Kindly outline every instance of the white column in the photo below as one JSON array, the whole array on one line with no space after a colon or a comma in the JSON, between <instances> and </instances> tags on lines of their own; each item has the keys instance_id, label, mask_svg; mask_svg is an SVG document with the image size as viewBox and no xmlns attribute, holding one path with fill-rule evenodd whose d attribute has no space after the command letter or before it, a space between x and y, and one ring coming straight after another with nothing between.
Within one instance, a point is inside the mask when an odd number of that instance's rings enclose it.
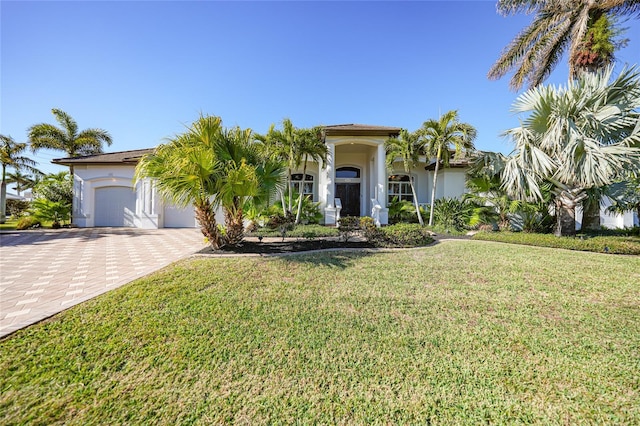
<instances>
[{"instance_id":1,"label":"white column","mask_svg":"<svg viewBox=\"0 0 640 426\"><path fill-rule=\"evenodd\" d=\"M387 182L386 159L386 153L384 145L382 143L378 145L377 154L377 174L376 197L378 202L382 207L379 213L380 215L379 219L381 224L384 225L388 224L388 210L386 206L387 202Z\"/></svg>"},{"instance_id":2,"label":"white column","mask_svg":"<svg viewBox=\"0 0 640 426\"><path fill-rule=\"evenodd\" d=\"M326 198L325 197L326 202L324 211L325 215L325 225L332 225L336 224L335 193L335 145L332 143L327 143L328 152L326 165L324 171L325 183L324 187Z\"/></svg>"}]
</instances>

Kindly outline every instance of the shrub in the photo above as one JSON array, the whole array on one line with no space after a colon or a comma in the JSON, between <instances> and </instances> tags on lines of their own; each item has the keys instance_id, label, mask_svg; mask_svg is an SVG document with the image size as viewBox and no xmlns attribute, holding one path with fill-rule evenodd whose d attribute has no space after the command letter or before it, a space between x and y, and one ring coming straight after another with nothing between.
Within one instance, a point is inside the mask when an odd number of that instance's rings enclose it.
<instances>
[{"instance_id":1,"label":"shrub","mask_svg":"<svg viewBox=\"0 0 640 426\"><path fill-rule=\"evenodd\" d=\"M388 207L388 213L389 223L393 224L398 223L418 223L418 219L415 211L415 207L414 203L406 200L399 201L398 197L394 197ZM422 207L419 207L420 213L424 222L428 222L429 212Z\"/></svg>"},{"instance_id":2,"label":"shrub","mask_svg":"<svg viewBox=\"0 0 640 426\"><path fill-rule=\"evenodd\" d=\"M491 233L479 232L472 238L478 240L482 240L503 242L535 246L567 249L572 250L617 254L640 255L640 239L636 237L620 237L610 236L584 237L557 237L551 234L538 234L522 232L493 232Z\"/></svg>"},{"instance_id":3,"label":"shrub","mask_svg":"<svg viewBox=\"0 0 640 426\"><path fill-rule=\"evenodd\" d=\"M18 221L16 225L16 229L18 230L22 230L34 228L37 228L41 226L41 222L36 218L33 216L22 216Z\"/></svg>"},{"instance_id":4,"label":"shrub","mask_svg":"<svg viewBox=\"0 0 640 426\"><path fill-rule=\"evenodd\" d=\"M288 211L286 215L278 213L271 215L267 224L267 227L278 230L283 240L286 237L287 233L293 229L295 225L295 217L289 212Z\"/></svg>"},{"instance_id":5,"label":"shrub","mask_svg":"<svg viewBox=\"0 0 640 426\"><path fill-rule=\"evenodd\" d=\"M52 228L61 228L61 221L69 220L69 216L71 211L71 205L65 202L53 201L46 199L37 199L33 202L34 210L34 214L38 219L52 222Z\"/></svg>"},{"instance_id":6,"label":"shrub","mask_svg":"<svg viewBox=\"0 0 640 426\"><path fill-rule=\"evenodd\" d=\"M338 231L339 229L341 239L346 242L352 237L359 228L360 218L353 216L346 216L340 218L338 222Z\"/></svg>"},{"instance_id":7,"label":"shrub","mask_svg":"<svg viewBox=\"0 0 640 426\"><path fill-rule=\"evenodd\" d=\"M20 200L6 199L6 211L8 216L12 216L17 218L23 215L30 207L30 202L24 200Z\"/></svg>"},{"instance_id":8,"label":"shrub","mask_svg":"<svg viewBox=\"0 0 640 426\"><path fill-rule=\"evenodd\" d=\"M440 198L435 201L434 206L434 224L447 229L460 231L466 228L473 214L473 206L456 198Z\"/></svg>"},{"instance_id":9,"label":"shrub","mask_svg":"<svg viewBox=\"0 0 640 426\"><path fill-rule=\"evenodd\" d=\"M418 247L430 244L433 240L428 229L417 224L411 224L403 223L392 225L385 227L378 228L371 222L365 221L363 224L361 220L361 227L368 242L378 247Z\"/></svg>"}]
</instances>

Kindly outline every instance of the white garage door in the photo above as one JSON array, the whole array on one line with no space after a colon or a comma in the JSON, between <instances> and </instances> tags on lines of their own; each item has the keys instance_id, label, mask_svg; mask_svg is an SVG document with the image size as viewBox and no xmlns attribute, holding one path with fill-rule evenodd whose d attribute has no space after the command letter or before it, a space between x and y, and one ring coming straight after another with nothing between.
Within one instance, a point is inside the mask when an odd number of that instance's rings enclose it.
<instances>
[{"instance_id":1,"label":"white garage door","mask_svg":"<svg viewBox=\"0 0 640 426\"><path fill-rule=\"evenodd\" d=\"M178 208L174 206L165 206L164 211L164 228L181 228L185 227L192 228L196 226L195 214L193 207L182 208Z\"/></svg>"},{"instance_id":2,"label":"white garage door","mask_svg":"<svg viewBox=\"0 0 640 426\"><path fill-rule=\"evenodd\" d=\"M104 187L95 189L95 226L126 227L134 227L133 219L135 211L135 204L136 198L135 193L130 187Z\"/></svg>"}]
</instances>

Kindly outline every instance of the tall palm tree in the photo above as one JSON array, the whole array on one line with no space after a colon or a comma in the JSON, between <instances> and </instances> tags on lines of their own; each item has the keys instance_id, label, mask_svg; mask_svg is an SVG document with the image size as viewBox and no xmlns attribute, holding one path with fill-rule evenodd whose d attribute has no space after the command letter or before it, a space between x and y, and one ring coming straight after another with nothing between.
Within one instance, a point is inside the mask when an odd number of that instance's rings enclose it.
<instances>
[{"instance_id":1,"label":"tall palm tree","mask_svg":"<svg viewBox=\"0 0 640 426\"><path fill-rule=\"evenodd\" d=\"M580 69L593 70L612 64L614 50L618 47L624 45L626 41L615 41L620 32L616 25L616 17L640 16L640 1L636 0L499 0L497 4L498 11L506 16L522 12L535 14L532 23L518 34L505 49L489 71L488 75L489 79L499 79L510 71L515 70L510 82L512 90L519 90L526 83L529 88L537 86L547 78L561 59L567 49L569 54L569 71L571 79L576 78Z\"/></svg>"},{"instance_id":2,"label":"tall palm tree","mask_svg":"<svg viewBox=\"0 0 640 426\"><path fill-rule=\"evenodd\" d=\"M68 157L75 157L102 153L103 144L110 146L112 143L111 135L105 130L98 128L85 129L80 131L77 123L72 117L62 110L53 108L51 111L60 127L45 123L35 124L28 129L29 141L32 151L35 152L41 149L49 149L66 152ZM73 183L74 177L74 166L70 164L70 178ZM73 204L72 206L72 218L73 216Z\"/></svg>"},{"instance_id":3,"label":"tall palm tree","mask_svg":"<svg viewBox=\"0 0 640 426\"><path fill-rule=\"evenodd\" d=\"M263 142L266 151L270 157L283 162L287 165L287 182L288 208L285 202L284 192L280 193L283 209L283 215L292 212L292 198L293 200L292 177L293 171L300 166L302 156L296 154L295 149L298 137L297 130L289 118L285 118L282 122L282 130L276 129L273 123L266 135L256 135L257 138Z\"/></svg>"},{"instance_id":4,"label":"tall palm tree","mask_svg":"<svg viewBox=\"0 0 640 426\"><path fill-rule=\"evenodd\" d=\"M309 160L321 163L323 168L327 160L328 153L328 149L324 141L321 127L315 127L310 129L297 129L297 135L295 147L295 155L302 157L303 168L301 185L299 193L298 205L295 224L300 222L303 200L307 166Z\"/></svg>"},{"instance_id":5,"label":"tall palm tree","mask_svg":"<svg viewBox=\"0 0 640 426\"><path fill-rule=\"evenodd\" d=\"M431 119L424 122L422 127L419 131L424 139L425 153L435 161L435 167L432 190L429 226L433 225L434 208L438 174L441 163L444 168L449 167L451 154L450 150L454 149L456 158L460 157L464 152L474 151L474 141L477 135L477 131L471 124L459 122L458 111L452 110L447 112L437 120Z\"/></svg>"},{"instance_id":6,"label":"tall palm tree","mask_svg":"<svg viewBox=\"0 0 640 426\"><path fill-rule=\"evenodd\" d=\"M565 87L543 86L531 89L518 97L513 107L514 112L528 114L519 127L505 131L505 135L511 138L516 147L506 162L503 174L503 186L511 195L521 199L543 199L540 188L543 183L550 182L554 185L556 214L556 235L575 235L575 206L586 197L586 189L608 185L621 178L630 170L638 170L640 158L640 115L637 111L640 106L640 73L634 68L624 70L613 80L611 66L603 71L583 74Z\"/></svg>"},{"instance_id":7,"label":"tall palm tree","mask_svg":"<svg viewBox=\"0 0 640 426\"><path fill-rule=\"evenodd\" d=\"M0 161L2 165L2 179L0 185L0 223L4 224L6 221L6 187L7 183L6 178L6 172L8 167L12 167L18 171L23 168L32 171L37 170L34 168L36 162L22 154L27 148L27 144L15 142L11 136L0 135Z\"/></svg>"},{"instance_id":8,"label":"tall palm tree","mask_svg":"<svg viewBox=\"0 0 640 426\"><path fill-rule=\"evenodd\" d=\"M424 225L423 219L420 211L412 175L413 170L417 167L420 161L420 157L424 151L424 145L419 132L412 132L402 129L397 137L390 138L385 142L386 156L386 166L389 171L393 171L393 163L399 159L402 161L404 171L409 175L409 179L416 215L421 226Z\"/></svg>"}]
</instances>

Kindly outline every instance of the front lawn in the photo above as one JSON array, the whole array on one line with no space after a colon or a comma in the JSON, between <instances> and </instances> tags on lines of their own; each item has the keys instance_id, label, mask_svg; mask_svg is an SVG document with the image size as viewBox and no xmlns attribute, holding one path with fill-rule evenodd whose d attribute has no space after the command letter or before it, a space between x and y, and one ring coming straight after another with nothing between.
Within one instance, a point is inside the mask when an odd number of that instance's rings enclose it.
<instances>
[{"instance_id":1,"label":"front lawn","mask_svg":"<svg viewBox=\"0 0 640 426\"><path fill-rule=\"evenodd\" d=\"M640 424L640 397L640 258L579 252L478 241L446 241L427 248L383 253L339 252L271 258L202 258L185 260L148 277L73 308L48 321L17 332L0 343L0 419L2 424L218 424L314 423L325 424L477 424L481 423L602 424Z\"/></svg>"}]
</instances>

